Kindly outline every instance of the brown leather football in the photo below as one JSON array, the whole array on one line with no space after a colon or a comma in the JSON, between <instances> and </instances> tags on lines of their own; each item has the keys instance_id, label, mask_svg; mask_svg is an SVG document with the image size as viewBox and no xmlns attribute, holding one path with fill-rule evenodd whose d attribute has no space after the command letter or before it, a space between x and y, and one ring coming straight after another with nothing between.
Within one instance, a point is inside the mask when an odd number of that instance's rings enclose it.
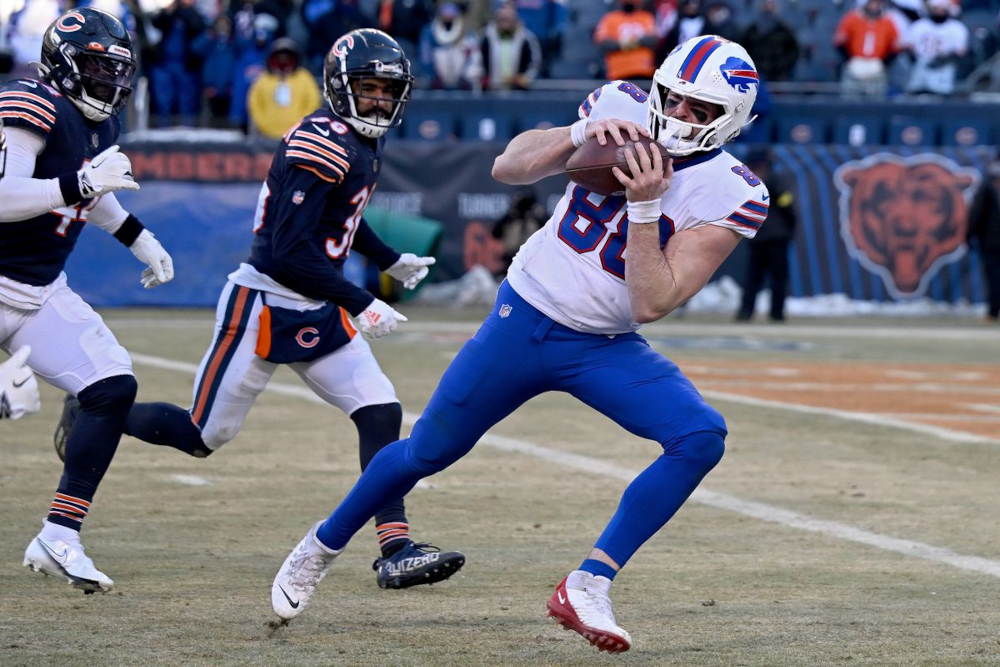
<instances>
[{"instance_id":1,"label":"brown leather football","mask_svg":"<svg viewBox=\"0 0 1000 667\"><path fill-rule=\"evenodd\" d=\"M596 137L590 139L572 154L566 163L566 173L572 181L595 193L603 195L619 195L624 193L624 188L612 172L612 167L617 166L626 174L631 174L623 151L633 146L632 140L626 140L625 146L618 146L614 139L608 136L608 142L604 147L599 144ZM640 136L639 142L645 147L648 152L656 148L665 160L668 156L664 147L649 138Z\"/></svg>"}]
</instances>

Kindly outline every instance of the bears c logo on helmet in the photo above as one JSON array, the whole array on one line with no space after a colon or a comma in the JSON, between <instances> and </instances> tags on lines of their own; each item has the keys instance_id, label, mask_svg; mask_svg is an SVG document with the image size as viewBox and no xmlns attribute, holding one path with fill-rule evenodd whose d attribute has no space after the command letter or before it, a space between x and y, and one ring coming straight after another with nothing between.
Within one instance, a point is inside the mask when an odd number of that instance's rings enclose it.
<instances>
[{"instance_id":1,"label":"bears c logo on helmet","mask_svg":"<svg viewBox=\"0 0 1000 667\"><path fill-rule=\"evenodd\" d=\"M345 57L350 50L354 47L354 40L352 35L348 34L343 37L334 44L333 51L336 56L341 58Z\"/></svg>"},{"instance_id":2,"label":"bears c logo on helmet","mask_svg":"<svg viewBox=\"0 0 1000 667\"><path fill-rule=\"evenodd\" d=\"M64 32L74 32L81 29L86 21L85 17L77 12L70 12L59 18L56 28Z\"/></svg>"},{"instance_id":3,"label":"bears c logo on helmet","mask_svg":"<svg viewBox=\"0 0 1000 667\"><path fill-rule=\"evenodd\" d=\"M904 158L893 154L881 153L862 160L845 163L834 173L834 180L840 191L840 218L841 234L849 253L867 269L880 276L892 298L910 298L923 295L931 281L942 267L961 258L966 252L966 196L979 179L978 172L937 155L927 155Z\"/></svg>"}]
</instances>

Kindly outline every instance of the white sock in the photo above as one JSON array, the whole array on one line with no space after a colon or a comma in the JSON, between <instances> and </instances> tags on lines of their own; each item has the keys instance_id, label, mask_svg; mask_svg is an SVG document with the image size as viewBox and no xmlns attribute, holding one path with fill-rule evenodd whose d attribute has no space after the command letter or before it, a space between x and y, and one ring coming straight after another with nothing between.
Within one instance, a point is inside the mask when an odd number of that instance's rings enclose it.
<instances>
[{"instance_id":1,"label":"white sock","mask_svg":"<svg viewBox=\"0 0 1000 667\"><path fill-rule=\"evenodd\" d=\"M571 572L567 579L567 587L581 590L586 589L594 590L608 594L612 583L608 578L580 570L576 570Z\"/></svg>"},{"instance_id":2,"label":"white sock","mask_svg":"<svg viewBox=\"0 0 1000 667\"><path fill-rule=\"evenodd\" d=\"M44 520L41 535L46 541L61 541L75 545L80 544L80 537L79 532L70 528Z\"/></svg>"}]
</instances>

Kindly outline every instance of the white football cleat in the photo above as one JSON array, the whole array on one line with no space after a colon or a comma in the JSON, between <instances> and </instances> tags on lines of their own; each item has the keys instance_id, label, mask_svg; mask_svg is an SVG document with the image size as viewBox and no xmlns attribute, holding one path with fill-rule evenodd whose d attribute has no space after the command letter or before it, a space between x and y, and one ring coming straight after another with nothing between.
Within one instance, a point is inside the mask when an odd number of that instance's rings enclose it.
<instances>
[{"instance_id":1,"label":"white football cleat","mask_svg":"<svg viewBox=\"0 0 1000 667\"><path fill-rule=\"evenodd\" d=\"M612 581L605 577L578 570L569 574L559 585L548 603L548 615L554 618L563 626L580 634L601 651L616 653L627 651L631 646L632 640L629 633L616 624L609 593Z\"/></svg>"},{"instance_id":2,"label":"white football cleat","mask_svg":"<svg viewBox=\"0 0 1000 667\"><path fill-rule=\"evenodd\" d=\"M80 542L70 543L60 540L48 540L39 535L34 538L25 551L23 566L29 567L33 571L63 579L73 586L87 593L104 592L111 591L114 581L98 570L86 555Z\"/></svg>"},{"instance_id":3,"label":"white football cleat","mask_svg":"<svg viewBox=\"0 0 1000 667\"><path fill-rule=\"evenodd\" d=\"M309 602L321 580L325 577L335 559L342 551L332 551L321 545L316 537L316 531L323 521L315 524L285 560L276 576L272 585L271 594L272 609L281 619L288 620L294 618L302 612Z\"/></svg>"}]
</instances>

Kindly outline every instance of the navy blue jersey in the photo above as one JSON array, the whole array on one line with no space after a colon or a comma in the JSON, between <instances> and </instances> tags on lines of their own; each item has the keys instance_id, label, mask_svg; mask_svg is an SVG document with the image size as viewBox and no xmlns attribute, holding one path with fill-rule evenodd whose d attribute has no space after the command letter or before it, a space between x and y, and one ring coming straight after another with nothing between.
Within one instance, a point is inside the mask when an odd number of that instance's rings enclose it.
<instances>
[{"instance_id":1,"label":"navy blue jersey","mask_svg":"<svg viewBox=\"0 0 1000 667\"><path fill-rule=\"evenodd\" d=\"M353 315L359 314L375 297L343 278L343 264L353 247L371 259L383 270L400 257L376 236L362 216L376 186L384 140L373 140L362 137L325 107L307 116L284 137L274 157L258 203L253 243L249 263L260 272L306 297L329 301L345 308Z\"/></svg>"},{"instance_id":2,"label":"navy blue jersey","mask_svg":"<svg viewBox=\"0 0 1000 667\"><path fill-rule=\"evenodd\" d=\"M37 158L33 178L48 179L74 174L95 156L116 143L120 130L120 121L114 116L98 124L87 120L72 102L47 84L29 78L9 82L0 87L0 117L8 128L24 128L37 134L45 140L45 147ZM0 224L0 274L21 282L38 286L50 284L58 277L85 223L87 211L96 200L85 200L73 206L45 213L27 220Z\"/></svg>"}]
</instances>

